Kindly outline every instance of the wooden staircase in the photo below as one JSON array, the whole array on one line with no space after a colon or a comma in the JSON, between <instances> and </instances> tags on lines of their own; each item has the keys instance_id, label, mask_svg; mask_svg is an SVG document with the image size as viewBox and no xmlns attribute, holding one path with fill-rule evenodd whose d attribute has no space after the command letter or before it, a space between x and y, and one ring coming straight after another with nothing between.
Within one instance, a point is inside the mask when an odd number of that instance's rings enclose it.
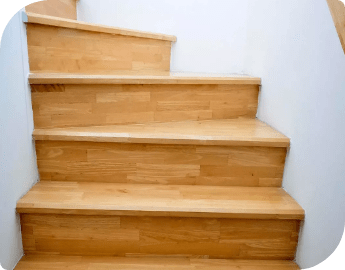
<instances>
[{"instance_id":1,"label":"wooden staircase","mask_svg":"<svg viewBox=\"0 0 345 270\"><path fill-rule=\"evenodd\" d=\"M257 109L260 78L240 77L179 76L170 74L170 57L171 43L177 40L172 36L102 26L28 12L26 17L30 68L29 81L31 85L35 128L34 135L40 180L16 205L21 218L23 243L25 255L16 269L172 269L201 270L207 269L280 270L299 269L294 260L301 222L304 218L304 210L281 188L285 159L290 139L255 118Z\"/></svg>"}]
</instances>

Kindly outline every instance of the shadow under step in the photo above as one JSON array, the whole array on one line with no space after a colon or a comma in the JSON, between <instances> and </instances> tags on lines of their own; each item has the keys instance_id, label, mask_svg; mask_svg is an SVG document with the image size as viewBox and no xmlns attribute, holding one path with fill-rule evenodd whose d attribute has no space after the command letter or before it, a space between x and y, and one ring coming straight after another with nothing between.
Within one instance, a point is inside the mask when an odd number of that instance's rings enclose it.
<instances>
[{"instance_id":1,"label":"shadow under step","mask_svg":"<svg viewBox=\"0 0 345 270\"><path fill-rule=\"evenodd\" d=\"M169 257L163 258L155 257L149 258L132 258L110 257L98 257L76 256L65 256L53 255L49 256L41 255L28 255L23 257L14 270L34 269L39 270L57 269L57 265L59 265L59 269L65 269L94 270L104 269L111 270L150 270L154 269L181 270L236 270L240 269L245 270L297 270L301 269L292 261L277 261L231 260L194 259Z\"/></svg>"}]
</instances>

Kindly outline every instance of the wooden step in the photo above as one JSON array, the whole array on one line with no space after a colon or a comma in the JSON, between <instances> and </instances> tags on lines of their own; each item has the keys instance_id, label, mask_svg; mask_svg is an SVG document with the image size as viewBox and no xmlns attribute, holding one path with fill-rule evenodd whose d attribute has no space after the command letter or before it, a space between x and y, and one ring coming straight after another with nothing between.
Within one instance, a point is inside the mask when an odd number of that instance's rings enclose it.
<instances>
[{"instance_id":1,"label":"wooden step","mask_svg":"<svg viewBox=\"0 0 345 270\"><path fill-rule=\"evenodd\" d=\"M178 270L237 270L239 269L244 270L297 270L301 269L292 261L276 261L272 260L268 261L246 260L248 261L238 260L226 260L206 259L172 258L133 258L111 257L98 257L76 256L42 255L27 255L21 259L21 260L16 267L15 270L29 270L27 269L43 270L56 269L57 265L62 269L96 270L104 269L111 270L151 270L155 269Z\"/></svg>"},{"instance_id":2,"label":"wooden step","mask_svg":"<svg viewBox=\"0 0 345 270\"><path fill-rule=\"evenodd\" d=\"M153 185L141 185L125 184L78 182L59 182L41 181L32 188L17 204L17 212L22 213L59 214L100 215L152 216L187 217L258 219L296 219L300 220L304 218L304 210L281 188L226 187L220 187Z\"/></svg>"},{"instance_id":3,"label":"wooden step","mask_svg":"<svg viewBox=\"0 0 345 270\"><path fill-rule=\"evenodd\" d=\"M30 71L35 72L94 74L150 74L161 75L169 73L170 67L171 43L176 40L176 37L166 35L143 32L104 26L55 17L30 13L29 12L24 20L27 24L27 34Z\"/></svg>"},{"instance_id":4,"label":"wooden step","mask_svg":"<svg viewBox=\"0 0 345 270\"><path fill-rule=\"evenodd\" d=\"M54 128L50 129L35 129L33 133L35 140L70 141L105 142L132 143L166 144L203 145L243 146L289 147L289 139L266 124L256 119L229 119L227 120L195 121L191 121L164 123L154 123L130 125L97 126L83 127Z\"/></svg>"},{"instance_id":5,"label":"wooden step","mask_svg":"<svg viewBox=\"0 0 345 270\"><path fill-rule=\"evenodd\" d=\"M261 79L256 77L244 76L219 76L210 74L206 74L197 76L188 73L181 75L172 73L164 76L151 76L147 75L143 76L137 75L106 75L74 74L40 73L31 73L29 76L29 83L32 84L103 84L101 85L108 84L151 84L155 85L160 84L177 85L194 85L198 84L215 85L254 85L259 86L261 83Z\"/></svg>"},{"instance_id":6,"label":"wooden step","mask_svg":"<svg viewBox=\"0 0 345 270\"><path fill-rule=\"evenodd\" d=\"M242 117L255 118L257 110L260 79L241 77L202 77L170 76L89 76L38 74L32 74L30 78L35 127L42 128L77 126L128 124L156 122L166 122L192 120L227 119Z\"/></svg>"},{"instance_id":7,"label":"wooden step","mask_svg":"<svg viewBox=\"0 0 345 270\"><path fill-rule=\"evenodd\" d=\"M17 210L21 215L24 254L48 254L110 256L178 256L187 257L204 256L208 258L292 260L295 254L301 220L304 216L304 210L281 188L239 188L180 186L137 185L100 183L82 183L48 182L41 181L18 202Z\"/></svg>"},{"instance_id":8,"label":"wooden step","mask_svg":"<svg viewBox=\"0 0 345 270\"><path fill-rule=\"evenodd\" d=\"M280 187L282 182L286 152L290 140L258 120L237 119L232 120L197 122L175 122L167 124L133 125L105 127L97 127L35 130L36 148L37 159L41 180L70 181L83 181L148 184L237 186L253 186Z\"/></svg>"}]
</instances>

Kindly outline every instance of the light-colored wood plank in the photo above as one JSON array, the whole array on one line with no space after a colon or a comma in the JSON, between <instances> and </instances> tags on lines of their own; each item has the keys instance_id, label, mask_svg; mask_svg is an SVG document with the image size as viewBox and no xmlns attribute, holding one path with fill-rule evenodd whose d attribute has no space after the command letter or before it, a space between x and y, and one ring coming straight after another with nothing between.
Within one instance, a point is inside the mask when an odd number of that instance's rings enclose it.
<instances>
[{"instance_id":1,"label":"light-colored wood plank","mask_svg":"<svg viewBox=\"0 0 345 270\"><path fill-rule=\"evenodd\" d=\"M167 257L163 258L157 257L134 257L130 258L114 257L71 256L53 255L26 255L21 260L16 267L15 270L29 270L33 269L38 270L42 270L57 269L56 266L59 265L60 269L71 268L81 270L151 270L155 269L180 270L236 270L240 269L245 270L297 270L301 269L292 261L262 260L237 260L215 259L207 259Z\"/></svg>"},{"instance_id":2,"label":"light-colored wood plank","mask_svg":"<svg viewBox=\"0 0 345 270\"><path fill-rule=\"evenodd\" d=\"M108 256L171 256L190 257L203 256L207 258L250 259L273 259L292 260L295 252L300 221L296 220L255 220L233 219L201 218L119 216L90 216L43 214L22 214L21 217L23 238L34 240L34 246L29 250L25 250L25 254L46 254Z\"/></svg>"},{"instance_id":3,"label":"light-colored wood plank","mask_svg":"<svg viewBox=\"0 0 345 270\"><path fill-rule=\"evenodd\" d=\"M281 147L257 147L223 146L173 145L105 143L62 141L36 141L36 152L41 180L58 181L77 181L148 184L229 186L268 187L281 187L286 153L286 148Z\"/></svg>"},{"instance_id":4,"label":"light-colored wood plank","mask_svg":"<svg viewBox=\"0 0 345 270\"><path fill-rule=\"evenodd\" d=\"M76 19L66 19L50 16L32 13L27 11L25 21L26 23L39 24L59 27L89 31L97 32L102 33L107 33L115 35L131 36L134 37L145 38L161 40L176 42L176 37L171 35L159 34L149 32L139 31L108 26L97 24L88 23L80 21L76 21ZM77 2L74 0L68 0L71 2ZM50 0L44 2L50 2Z\"/></svg>"},{"instance_id":5,"label":"light-colored wood plank","mask_svg":"<svg viewBox=\"0 0 345 270\"><path fill-rule=\"evenodd\" d=\"M30 71L38 73L48 73L98 74L144 74L165 75L169 74L170 66L171 42L166 40L152 39L120 35L69 28L29 23L27 26L27 32L28 48Z\"/></svg>"},{"instance_id":6,"label":"light-colored wood plank","mask_svg":"<svg viewBox=\"0 0 345 270\"><path fill-rule=\"evenodd\" d=\"M38 17L43 17L50 16L61 17L56 19L61 19L63 18L73 20L77 20L77 1L79 0L47 0L45 1L39 1L31 4L25 7L26 12L31 14L32 13L36 13L35 16Z\"/></svg>"},{"instance_id":7,"label":"light-colored wood plank","mask_svg":"<svg viewBox=\"0 0 345 270\"><path fill-rule=\"evenodd\" d=\"M116 184L112 183L68 182L57 182L41 181L32 188L17 204L17 212L22 213L61 214L105 215L148 216L193 217L248 219L304 219L304 210L281 188L229 187L150 185Z\"/></svg>"},{"instance_id":8,"label":"light-colored wood plank","mask_svg":"<svg viewBox=\"0 0 345 270\"><path fill-rule=\"evenodd\" d=\"M339 38L343 48L345 54L345 7L343 2L339 0L327 0L333 19L336 28L338 33Z\"/></svg>"},{"instance_id":9,"label":"light-colored wood plank","mask_svg":"<svg viewBox=\"0 0 345 270\"><path fill-rule=\"evenodd\" d=\"M188 74L181 76L174 75L158 76L144 75L146 76L136 75L96 75L74 74L44 73L34 73L34 72L29 75L29 80L30 84L226 84L257 85L261 84L261 78L242 76L235 77L217 76L188 76Z\"/></svg>"},{"instance_id":10,"label":"light-colored wood plank","mask_svg":"<svg viewBox=\"0 0 345 270\"><path fill-rule=\"evenodd\" d=\"M131 125L100 126L41 129L34 130L33 135L36 141L44 140L67 141L104 142L133 143L168 144L180 144L236 146L255 146L278 147L287 147L289 144L289 139L266 124L256 119L230 119L226 120L194 121L163 123L151 123Z\"/></svg>"},{"instance_id":11,"label":"light-colored wood plank","mask_svg":"<svg viewBox=\"0 0 345 270\"><path fill-rule=\"evenodd\" d=\"M255 118L257 109L259 86L255 85L167 85L162 85L31 85L35 128L56 128L85 126L92 125L96 126L120 124L130 124L150 122L164 122L194 120L223 119L229 119L241 117L250 118Z\"/></svg>"},{"instance_id":12,"label":"light-colored wood plank","mask_svg":"<svg viewBox=\"0 0 345 270\"><path fill-rule=\"evenodd\" d=\"M273 260L267 261L261 260L263 261L251 260L246 261L242 260L233 260L197 259L191 259L191 263L194 267L195 270L239 270L237 269L246 270L300 270L297 264L292 261L277 261Z\"/></svg>"}]
</instances>

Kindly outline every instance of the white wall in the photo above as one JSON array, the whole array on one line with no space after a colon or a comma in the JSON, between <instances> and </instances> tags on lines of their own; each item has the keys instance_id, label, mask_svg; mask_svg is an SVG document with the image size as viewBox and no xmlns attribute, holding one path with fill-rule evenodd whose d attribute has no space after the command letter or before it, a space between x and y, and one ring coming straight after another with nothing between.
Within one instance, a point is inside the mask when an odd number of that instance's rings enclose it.
<instances>
[{"instance_id":1,"label":"white wall","mask_svg":"<svg viewBox=\"0 0 345 270\"><path fill-rule=\"evenodd\" d=\"M172 60L172 71L196 72L245 73L262 77L263 86L261 91L258 117L291 138L291 147L287 159L283 186L302 206L306 211L306 220L301 233L297 256L297 262L304 268L315 266L328 257L337 247L344 229L345 215L345 78L345 58L327 5L326 0L235 0L231 1L181 0L103 0L99 1L81 0L78 7L78 19L90 22L176 35L178 40L173 49Z\"/></svg>"},{"instance_id":2,"label":"white wall","mask_svg":"<svg viewBox=\"0 0 345 270\"><path fill-rule=\"evenodd\" d=\"M287 160L283 186L306 210L306 221L302 231L297 256L298 263L304 268L316 265L330 255L338 244L344 229L345 215L345 168L345 58L325 0L234 0L230 1L192 0L99 0L81 0L78 7L78 19L115 26L177 35L178 41L173 47L172 71L230 73L247 73L262 77L263 83L260 99L258 117L291 138L291 147ZM22 254L19 220L15 213L15 203L38 179L34 150L31 137L33 125L29 90L25 77L28 71L25 32L18 13L8 25L2 38L0 53L0 151L1 155L0 210L0 262L6 268L11 269Z\"/></svg>"},{"instance_id":3,"label":"white wall","mask_svg":"<svg viewBox=\"0 0 345 270\"><path fill-rule=\"evenodd\" d=\"M19 217L16 213L15 209L17 200L24 195L37 180L38 176L35 153L32 140L33 121L29 88L26 77L29 71L27 54L26 35L24 25L21 18L21 14L19 11L11 20L8 24L4 32L1 40L0 55L0 264L6 269L12 269L21 257L23 253L21 238Z\"/></svg>"},{"instance_id":4,"label":"white wall","mask_svg":"<svg viewBox=\"0 0 345 270\"><path fill-rule=\"evenodd\" d=\"M263 84L259 104L258 117L291 138L291 147L286 163L283 186L302 206L306 211L306 219L301 235L297 255L297 262L304 268L311 267L323 261L335 250L343 234L345 219L345 74L345 56L340 43L327 5L326 0L294 0L282 1L262 0L258 1L250 0L248 20L248 56L246 64L249 73L262 77Z\"/></svg>"},{"instance_id":5,"label":"white wall","mask_svg":"<svg viewBox=\"0 0 345 270\"><path fill-rule=\"evenodd\" d=\"M242 73L244 68L246 33L247 0L143 0L81 0L78 4L78 20L120 27L153 32L176 35L178 40L173 46L171 70L176 72L223 73Z\"/></svg>"}]
</instances>

